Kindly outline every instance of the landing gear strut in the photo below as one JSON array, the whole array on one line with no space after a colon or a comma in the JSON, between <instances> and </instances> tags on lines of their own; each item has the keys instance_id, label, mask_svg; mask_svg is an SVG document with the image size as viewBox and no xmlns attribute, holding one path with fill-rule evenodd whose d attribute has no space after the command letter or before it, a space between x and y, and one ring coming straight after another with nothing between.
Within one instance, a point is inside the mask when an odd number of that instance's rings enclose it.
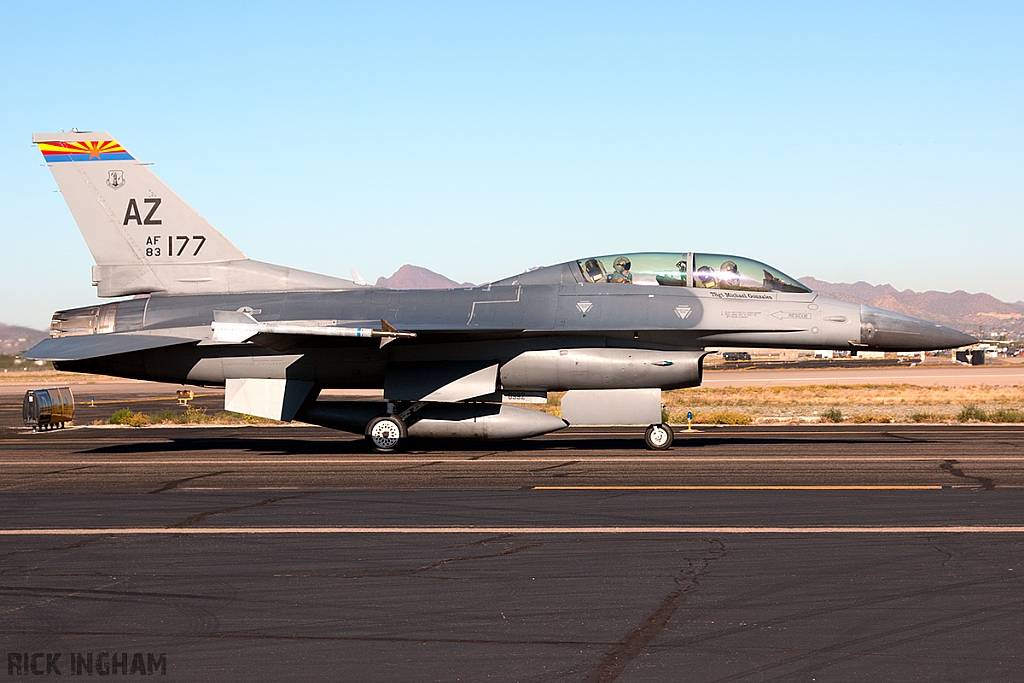
<instances>
[{"instance_id":1,"label":"landing gear strut","mask_svg":"<svg viewBox=\"0 0 1024 683\"><path fill-rule=\"evenodd\" d=\"M388 415L375 418L368 423L365 432L365 436L370 446L374 451L382 453L391 453L396 451L407 436L407 429L404 421L397 415Z\"/></svg>"},{"instance_id":2,"label":"landing gear strut","mask_svg":"<svg viewBox=\"0 0 1024 683\"><path fill-rule=\"evenodd\" d=\"M646 447L650 450L666 450L672 445L674 438L674 434L671 428L667 423L649 425L645 433L645 441Z\"/></svg>"}]
</instances>

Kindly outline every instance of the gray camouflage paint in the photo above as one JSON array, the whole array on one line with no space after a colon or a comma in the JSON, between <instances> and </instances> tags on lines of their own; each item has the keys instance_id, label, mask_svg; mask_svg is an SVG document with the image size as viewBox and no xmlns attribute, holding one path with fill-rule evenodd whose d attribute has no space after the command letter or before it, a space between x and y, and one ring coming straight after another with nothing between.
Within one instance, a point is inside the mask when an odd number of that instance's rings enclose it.
<instances>
[{"instance_id":1,"label":"gray camouflage paint","mask_svg":"<svg viewBox=\"0 0 1024 683\"><path fill-rule=\"evenodd\" d=\"M588 282L576 261L542 268L472 289L393 291L251 260L107 134L74 131L33 135L96 261L91 274L101 298L147 293L148 297L56 312L48 338L25 354L26 358L54 360L59 369L169 382L223 385L234 380L295 380L284 387L314 387L303 407L307 420L360 432L369 415L392 412L394 405L314 402L320 390L330 388L384 389L385 398L414 403L429 396L445 396L444 401L501 401L500 392L619 388L680 388L700 385L705 347L724 346L912 351L954 347L974 342L971 337L930 322L803 292L702 289L694 286L694 254L664 256L687 266L689 287ZM561 420L519 408L437 402L422 409L409 425L409 435L509 437L543 433L564 426ZM277 330L307 330L299 334L266 333L214 335L215 314L230 332L278 322ZM380 337L322 336L328 326L338 335L362 331ZM416 338L395 338L396 330Z\"/></svg>"},{"instance_id":2,"label":"gray camouflage paint","mask_svg":"<svg viewBox=\"0 0 1024 683\"><path fill-rule=\"evenodd\" d=\"M478 288L445 290L388 290L369 287L343 291L183 296L158 295L105 306L118 306L110 342L114 357L75 358L74 345L99 342L98 334L46 340L30 352L30 357L61 358L61 346L71 351L58 365L68 370L91 371L164 381L221 384L228 377L266 377L311 380L322 388L382 388L389 363L495 360L504 367L529 352L549 350L610 349L670 353L687 352L692 366L705 346L727 346L915 351L971 344L972 337L931 322L808 293L721 291L679 287L584 283L574 273L575 261L537 270ZM259 321L334 320L378 327L383 319L402 331L417 332L416 339L399 339L379 349L376 340L259 334L254 343L209 346L214 311L251 310ZM114 341L137 336L141 344L150 335L181 340L175 344L133 352L118 352ZM582 388L552 377L546 386L510 383L503 387L510 390ZM675 372L665 372L652 386L664 388L692 385ZM684 377L697 378L693 366Z\"/></svg>"}]
</instances>

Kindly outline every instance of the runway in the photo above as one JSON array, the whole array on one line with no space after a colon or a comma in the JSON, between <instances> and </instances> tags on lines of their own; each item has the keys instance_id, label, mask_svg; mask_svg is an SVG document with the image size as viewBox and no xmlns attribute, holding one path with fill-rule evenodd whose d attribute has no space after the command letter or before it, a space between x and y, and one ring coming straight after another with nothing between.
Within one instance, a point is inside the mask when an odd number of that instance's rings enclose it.
<instances>
[{"instance_id":1,"label":"runway","mask_svg":"<svg viewBox=\"0 0 1024 683\"><path fill-rule=\"evenodd\" d=\"M679 436L671 452L646 452L638 429L577 429L512 444L454 442L389 456L366 453L359 439L313 427L78 428L42 434L0 429L0 639L9 653L60 653L64 676L74 653L162 654L171 680L597 681L1014 680L1020 671L1024 521L1021 492L1024 428L841 424L837 426L714 428Z\"/></svg>"},{"instance_id":2,"label":"runway","mask_svg":"<svg viewBox=\"0 0 1024 683\"><path fill-rule=\"evenodd\" d=\"M1016 426L836 425L713 427L679 433L672 451L647 452L636 428L572 429L517 443L459 442L415 444L398 455L369 454L358 437L309 426L239 427L77 427L37 435L19 427L21 385L0 385L0 635L8 653L61 655L66 676L73 653L163 654L168 679L324 680L665 681L706 681L819 680L1013 680L1019 670L1021 551L1024 534L1024 429ZM174 405L174 386L114 382L76 386L79 425L104 420L118 407L152 411ZM853 382L937 381L948 369L835 370ZM811 370L768 373L777 380L840 383L830 374ZM751 371L709 373L706 379L735 383L765 380ZM195 387L197 406L221 410L222 391ZM1017 370L987 368L987 382L1017 383Z\"/></svg>"},{"instance_id":3,"label":"runway","mask_svg":"<svg viewBox=\"0 0 1024 683\"><path fill-rule=\"evenodd\" d=\"M515 490L540 486L728 486L732 487L769 486L951 486L1017 488L1024 486L1024 428L1017 426L817 425L801 426L706 427L689 433L680 429L672 451L645 451L640 428L572 428L541 438L509 443L479 442L413 443L405 453L386 455L369 453L360 437L309 426L152 428L83 427L39 434L21 430L0 430L0 491L139 493L177 489L204 491L281 489L362 490Z\"/></svg>"}]
</instances>

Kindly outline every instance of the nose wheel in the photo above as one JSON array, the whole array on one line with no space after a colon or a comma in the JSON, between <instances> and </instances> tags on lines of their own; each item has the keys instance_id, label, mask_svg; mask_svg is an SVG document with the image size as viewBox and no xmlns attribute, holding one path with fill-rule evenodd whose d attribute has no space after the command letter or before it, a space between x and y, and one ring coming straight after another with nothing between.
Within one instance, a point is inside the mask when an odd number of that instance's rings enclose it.
<instances>
[{"instance_id":1,"label":"nose wheel","mask_svg":"<svg viewBox=\"0 0 1024 683\"><path fill-rule=\"evenodd\" d=\"M407 436L407 430L404 421L396 415L375 417L368 424L365 431L365 436L368 443L373 450L380 453L388 453L395 452Z\"/></svg>"},{"instance_id":2,"label":"nose wheel","mask_svg":"<svg viewBox=\"0 0 1024 683\"><path fill-rule=\"evenodd\" d=\"M648 427L645 432L645 443L648 450L666 450L672 445L674 438L674 434L669 424L653 424Z\"/></svg>"}]
</instances>

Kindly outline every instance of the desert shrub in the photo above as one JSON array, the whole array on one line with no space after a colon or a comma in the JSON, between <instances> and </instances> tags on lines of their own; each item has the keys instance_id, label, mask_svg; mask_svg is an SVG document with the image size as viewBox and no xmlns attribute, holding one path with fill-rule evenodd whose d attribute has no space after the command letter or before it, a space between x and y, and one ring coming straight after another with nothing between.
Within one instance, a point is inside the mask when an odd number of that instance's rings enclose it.
<instances>
[{"instance_id":1,"label":"desert shrub","mask_svg":"<svg viewBox=\"0 0 1024 683\"><path fill-rule=\"evenodd\" d=\"M926 422L940 422L948 418L946 416L930 412L923 411L912 413L908 418L913 422L919 423Z\"/></svg>"},{"instance_id":2,"label":"desert shrub","mask_svg":"<svg viewBox=\"0 0 1024 683\"><path fill-rule=\"evenodd\" d=\"M820 417L821 421L826 422L839 423L843 421L843 416L841 410L837 407L832 407L822 411Z\"/></svg>"},{"instance_id":3,"label":"desert shrub","mask_svg":"<svg viewBox=\"0 0 1024 683\"><path fill-rule=\"evenodd\" d=\"M183 414L179 416L178 422L182 424L201 424L210 422L210 418L207 414L206 408L197 408L193 406L188 406Z\"/></svg>"},{"instance_id":4,"label":"desert shrub","mask_svg":"<svg viewBox=\"0 0 1024 683\"><path fill-rule=\"evenodd\" d=\"M140 427L149 423L149 417L141 412L134 412L128 408L123 408L115 411L108 420L109 424L129 426L136 427Z\"/></svg>"},{"instance_id":5,"label":"desert shrub","mask_svg":"<svg viewBox=\"0 0 1024 683\"><path fill-rule=\"evenodd\" d=\"M247 424L261 425L274 424L281 424L281 422L277 420L246 414L242 417Z\"/></svg>"},{"instance_id":6,"label":"desert shrub","mask_svg":"<svg viewBox=\"0 0 1024 683\"><path fill-rule=\"evenodd\" d=\"M271 424L280 424L279 421L241 413L228 411L221 411L214 414L211 419L212 422L218 424L231 424L235 425L242 424L262 425Z\"/></svg>"},{"instance_id":7,"label":"desert shrub","mask_svg":"<svg viewBox=\"0 0 1024 683\"><path fill-rule=\"evenodd\" d=\"M1019 409L1005 408L999 408L989 413L988 417L991 422L1004 423L1017 423L1024 422L1024 411Z\"/></svg>"},{"instance_id":8,"label":"desert shrub","mask_svg":"<svg viewBox=\"0 0 1024 683\"><path fill-rule=\"evenodd\" d=\"M851 421L858 424L873 423L892 423L894 420L893 416L889 415L863 414L856 414L851 419Z\"/></svg>"},{"instance_id":9,"label":"desert shrub","mask_svg":"<svg viewBox=\"0 0 1024 683\"><path fill-rule=\"evenodd\" d=\"M975 404L965 404L955 418L961 422L965 422L973 420L980 421L988 421L988 416L984 410Z\"/></svg>"}]
</instances>

